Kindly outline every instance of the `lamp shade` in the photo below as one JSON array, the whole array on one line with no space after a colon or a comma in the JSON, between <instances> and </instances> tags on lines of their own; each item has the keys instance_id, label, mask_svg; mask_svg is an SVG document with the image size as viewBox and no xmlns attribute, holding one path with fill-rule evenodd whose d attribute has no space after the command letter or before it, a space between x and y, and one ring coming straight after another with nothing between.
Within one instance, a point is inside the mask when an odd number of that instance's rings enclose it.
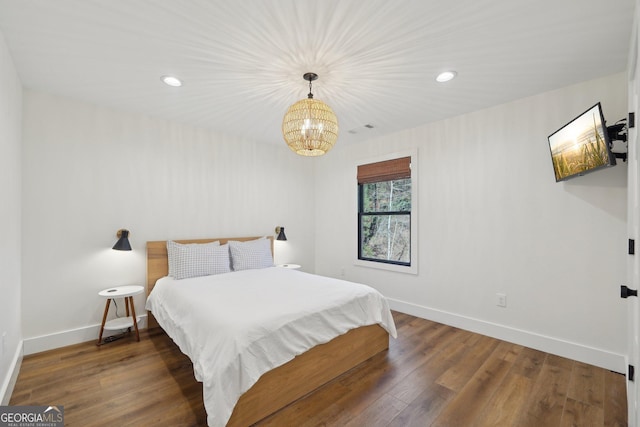
<instances>
[{"instance_id":1,"label":"lamp shade","mask_svg":"<svg viewBox=\"0 0 640 427\"><path fill-rule=\"evenodd\" d=\"M312 87L312 82L318 79L318 74L307 72L302 77L309 82L309 93L307 98L299 101L289 107L283 119L282 130L285 141L291 150L302 156L318 156L323 155L335 145L338 135L338 123L336 115L328 105L321 101L313 98Z\"/></svg>"},{"instance_id":2,"label":"lamp shade","mask_svg":"<svg viewBox=\"0 0 640 427\"><path fill-rule=\"evenodd\" d=\"M284 227L280 226L278 227L276 227L276 231L277 235L276 240L282 241L286 241L287 239L284 231Z\"/></svg>"},{"instance_id":3,"label":"lamp shade","mask_svg":"<svg viewBox=\"0 0 640 427\"><path fill-rule=\"evenodd\" d=\"M130 245L130 243L128 239L129 231L125 229L120 229L117 233L117 237L119 237L118 241L115 244L112 249L116 250L125 251L131 251L132 249Z\"/></svg>"},{"instance_id":4,"label":"lamp shade","mask_svg":"<svg viewBox=\"0 0 640 427\"><path fill-rule=\"evenodd\" d=\"M290 106L284 117L282 125L282 130L285 141L291 150L300 155L307 156L318 156L323 155L331 149L335 144L337 140L339 127L336 115L330 107L322 101L311 98L301 100Z\"/></svg>"}]
</instances>

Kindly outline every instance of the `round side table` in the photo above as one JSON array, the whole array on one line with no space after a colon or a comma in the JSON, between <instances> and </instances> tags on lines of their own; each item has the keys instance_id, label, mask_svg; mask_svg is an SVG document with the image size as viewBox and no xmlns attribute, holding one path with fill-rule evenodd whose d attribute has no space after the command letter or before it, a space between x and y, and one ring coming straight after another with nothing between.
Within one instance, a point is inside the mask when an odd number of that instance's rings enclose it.
<instances>
[{"instance_id":1,"label":"round side table","mask_svg":"<svg viewBox=\"0 0 640 427\"><path fill-rule=\"evenodd\" d=\"M144 291L143 286L133 285L127 286L119 286L103 290L98 293L99 296L106 298L106 303L97 345L101 345L104 330L112 330L129 329L134 326L137 341L140 340L139 335L138 322L134 305L133 296L140 294ZM106 321L111 301L117 298L124 298L126 310L126 317L118 318Z\"/></svg>"},{"instance_id":2,"label":"round side table","mask_svg":"<svg viewBox=\"0 0 640 427\"><path fill-rule=\"evenodd\" d=\"M297 264L279 264L276 266L281 268L296 269L300 269L301 267L301 265Z\"/></svg>"}]
</instances>

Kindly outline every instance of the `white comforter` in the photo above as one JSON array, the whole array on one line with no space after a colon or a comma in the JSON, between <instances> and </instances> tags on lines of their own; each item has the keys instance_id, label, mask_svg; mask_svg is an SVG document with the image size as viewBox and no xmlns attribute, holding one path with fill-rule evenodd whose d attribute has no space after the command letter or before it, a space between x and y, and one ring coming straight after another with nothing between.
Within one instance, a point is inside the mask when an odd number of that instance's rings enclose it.
<instances>
[{"instance_id":1,"label":"white comforter","mask_svg":"<svg viewBox=\"0 0 640 427\"><path fill-rule=\"evenodd\" d=\"M364 325L379 324L396 338L395 326L386 300L379 292L367 286L283 268L274 267L265 269L240 271L218 275L179 280L168 277L159 279L147 300L146 308L151 311L163 328L193 363L196 380L203 382L203 391L209 426L223 426L228 422L237 401L264 373L283 364L318 344L325 343L350 330Z\"/></svg>"}]
</instances>

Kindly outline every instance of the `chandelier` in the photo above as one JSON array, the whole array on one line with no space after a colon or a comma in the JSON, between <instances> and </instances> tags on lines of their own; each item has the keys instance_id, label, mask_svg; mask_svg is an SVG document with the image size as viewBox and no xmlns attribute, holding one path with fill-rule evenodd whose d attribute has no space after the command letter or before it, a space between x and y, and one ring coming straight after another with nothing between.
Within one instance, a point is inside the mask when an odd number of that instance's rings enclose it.
<instances>
[{"instance_id":1,"label":"chandelier","mask_svg":"<svg viewBox=\"0 0 640 427\"><path fill-rule=\"evenodd\" d=\"M328 105L321 101L313 98L312 89L312 81L318 79L318 75L314 73L304 73L303 78L309 82L309 91L308 98L299 101L289 107L283 119L282 130L285 141L291 150L302 156L318 156L323 155L333 147L338 137L338 123L336 115Z\"/></svg>"}]
</instances>

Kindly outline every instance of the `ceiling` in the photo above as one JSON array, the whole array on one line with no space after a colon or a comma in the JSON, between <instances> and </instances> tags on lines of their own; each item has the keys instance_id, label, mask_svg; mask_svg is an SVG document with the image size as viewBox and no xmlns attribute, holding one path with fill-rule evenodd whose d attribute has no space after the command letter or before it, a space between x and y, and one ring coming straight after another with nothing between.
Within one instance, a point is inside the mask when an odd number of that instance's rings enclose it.
<instances>
[{"instance_id":1,"label":"ceiling","mask_svg":"<svg viewBox=\"0 0 640 427\"><path fill-rule=\"evenodd\" d=\"M310 70L321 76L313 85L314 96L332 106L340 122L339 144L348 144L626 70L635 0L617 0L311 0L0 0L0 28L24 86L105 106L183 122L264 143L284 144L280 128L287 107L308 94L308 84L301 76ZM457 78L445 84L434 81L437 73L455 69ZM162 75L175 75L185 82L179 89L161 83Z\"/></svg>"}]
</instances>

